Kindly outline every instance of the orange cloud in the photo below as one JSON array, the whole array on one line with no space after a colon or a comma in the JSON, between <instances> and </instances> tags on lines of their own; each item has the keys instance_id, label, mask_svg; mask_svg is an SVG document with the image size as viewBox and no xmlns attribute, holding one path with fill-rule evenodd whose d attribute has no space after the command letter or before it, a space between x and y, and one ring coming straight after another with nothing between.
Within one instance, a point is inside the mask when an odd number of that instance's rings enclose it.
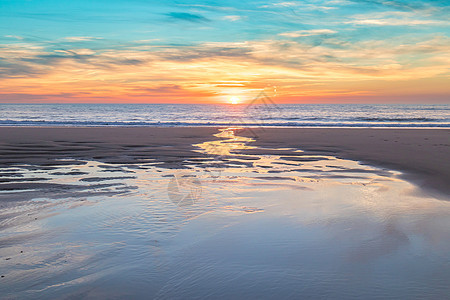
<instances>
[{"instance_id":1,"label":"orange cloud","mask_svg":"<svg viewBox=\"0 0 450 300\"><path fill-rule=\"evenodd\" d=\"M269 40L234 43L206 43L194 46L177 47L135 44L125 48L95 50L86 47L82 48L49 50L42 46L26 43L3 45L0 49L0 55L7 62L0 85L0 101L7 102L26 101L107 102L225 102L231 94L248 101L261 90L269 86L277 86L277 96L280 102L298 102L337 99L342 102L346 99L375 99L379 97L399 96L400 89L405 97L414 93L422 95L449 94L449 89L442 82L442 78L448 78L448 68L450 64L450 39L443 37L433 37L424 41L399 44L389 40L361 42L341 47L332 47L336 41L330 38L327 44L314 47L292 40ZM414 89L403 88L409 82L414 82Z\"/></svg>"}]
</instances>

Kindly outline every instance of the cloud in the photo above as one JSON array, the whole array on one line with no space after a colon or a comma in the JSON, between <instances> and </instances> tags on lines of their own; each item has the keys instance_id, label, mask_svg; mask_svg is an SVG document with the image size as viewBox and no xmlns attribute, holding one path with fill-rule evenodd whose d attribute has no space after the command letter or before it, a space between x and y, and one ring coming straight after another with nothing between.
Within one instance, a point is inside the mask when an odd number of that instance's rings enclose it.
<instances>
[{"instance_id":1,"label":"cloud","mask_svg":"<svg viewBox=\"0 0 450 300\"><path fill-rule=\"evenodd\" d=\"M102 39L102 38L86 36L76 36L72 37L66 37L63 39L70 41L76 42L83 41L89 41Z\"/></svg>"},{"instance_id":2,"label":"cloud","mask_svg":"<svg viewBox=\"0 0 450 300\"><path fill-rule=\"evenodd\" d=\"M1 68L10 70L11 75L14 69L25 71L29 69L31 74L37 73L36 67L40 73L45 71L50 72L67 67L100 71L113 74L120 68L129 66L136 67L136 77L138 68L149 74L155 74L159 65L161 72L167 68L173 70L188 68L195 71L199 65L208 68L215 68L217 74L222 73L226 74L231 67L239 71L240 65L257 66L268 66L279 69L291 69L294 73L309 72L311 76L320 69L323 73L330 69L344 73L349 70L353 73L359 71L363 74L380 74L389 69L412 68L403 57L407 58L413 55L419 56L412 61L425 66L433 59L442 63L450 51L448 37L434 37L430 39L420 40L415 39L405 40L394 39L388 40L376 40L348 43L344 43L338 48L333 46L334 37L330 42L315 46L299 41L273 40L238 42L227 42L203 43L195 45L147 45L143 48L136 47L113 49L100 49L94 50L85 48L73 49L60 49L49 51L28 45L16 45L0 48L0 54L3 58ZM306 36L335 33L328 29L316 29L285 33L284 36ZM219 69L221 63L225 64L224 70ZM435 69L438 73L445 64ZM427 57L419 57L425 53Z\"/></svg>"},{"instance_id":3,"label":"cloud","mask_svg":"<svg viewBox=\"0 0 450 300\"><path fill-rule=\"evenodd\" d=\"M20 64L13 62L11 62L0 60L0 78L22 78L40 74L42 73L37 69L32 66L25 64Z\"/></svg>"},{"instance_id":4,"label":"cloud","mask_svg":"<svg viewBox=\"0 0 450 300\"><path fill-rule=\"evenodd\" d=\"M364 25L385 26L404 26L427 25L447 25L450 23L445 21L425 19L424 17L424 13L420 12L410 12L388 11L388 12L354 15L350 21L345 21L344 24Z\"/></svg>"},{"instance_id":5,"label":"cloud","mask_svg":"<svg viewBox=\"0 0 450 300\"><path fill-rule=\"evenodd\" d=\"M366 5L368 4L377 6L393 8L398 10L407 11L415 11L427 8L434 4L445 3L440 1L426 1L394 0L348 0L355 3L360 4Z\"/></svg>"},{"instance_id":6,"label":"cloud","mask_svg":"<svg viewBox=\"0 0 450 300\"><path fill-rule=\"evenodd\" d=\"M10 38L16 39L19 40L24 40L24 38L20 36L14 35L5 35L5 37Z\"/></svg>"},{"instance_id":7,"label":"cloud","mask_svg":"<svg viewBox=\"0 0 450 300\"><path fill-rule=\"evenodd\" d=\"M291 1L293 2L284 2L274 3L266 5L260 6L263 8L289 8L287 9L301 8L301 10L306 10L310 11L315 10L327 11L328 10L337 9L337 7L333 6L320 5L311 3L306 3L299 1L295 1L297 2ZM329 4L333 4L335 3L331 3ZM328 4L330 3L325 3Z\"/></svg>"},{"instance_id":8,"label":"cloud","mask_svg":"<svg viewBox=\"0 0 450 300\"><path fill-rule=\"evenodd\" d=\"M281 36L292 37L301 37L319 35L332 34L337 33L337 31L326 29L314 29L312 30L304 30L289 32L282 33L278 34Z\"/></svg>"},{"instance_id":9,"label":"cloud","mask_svg":"<svg viewBox=\"0 0 450 300\"><path fill-rule=\"evenodd\" d=\"M298 6L300 4L297 2L281 2L277 3L274 3L272 4L273 6L288 7Z\"/></svg>"},{"instance_id":10,"label":"cloud","mask_svg":"<svg viewBox=\"0 0 450 300\"><path fill-rule=\"evenodd\" d=\"M391 18L393 19L374 19L356 20L344 22L345 24L366 25L390 26L404 26L425 25L441 25L442 23L437 21L429 20L401 20L395 19Z\"/></svg>"},{"instance_id":11,"label":"cloud","mask_svg":"<svg viewBox=\"0 0 450 300\"><path fill-rule=\"evenodd\" d=\"M238 21L242 19L242 17L237 15L227 15L229 16L224 16L223 18L224 20L233 21Z\"/></svg>"},{"instance_id":12,"label":"cloud","mask_svg":"<svg viewBox=\"0 0 450 300\"><path fill-rule=\"evenodd\" d=\"M181 12L172 12L167 14L170 18L179 20L197 23L210 21L210 20L200 15L196 14L187 13Z\"/></svg>"},{"instance_id":13,"label":"cloud","mask_svg":"<svg viewBox=\"0 0 450 300\"><path fill-rule=\"evenodd\" d=\"M245 57L249 55L250 49L245 46L245 44L239 43L205 43L198 46L188 46L177 48L169 48L165 51L160 53L163 59L184 62L196 60L213 58L217 57L240 58L245 59Z\"/></svg>"},{"instance_id":14,"label":"cloud","mask_svg":"<svg viewBox=\"0 0 450 300\"><path fill-rule=\"evenodd\" d=\"M330 0L323 3L326 5L348 5L352 3L351 0Z\"/></svg>"},{"instance_id":15,"label":"cloud","mask_svg":"<svg viewBox=\"0 0 450 300\"><path fill-rule=\"evenodd\" d=\"M83 48L60 50L45 49L29 44L15 44L0 48L0 73L5 74L0 83L0 89L7 93L25 95L47 95L47 99L65 99L57 95L72 94L72 99L92 99L100 101L131 99L138 101L163 101L167 99L190 99L194 101L228 95L237 90L250 94L269 82L282 88L284 95L305 97L313 95L347 95L360 93L363 89L357 90L352 84L366 82L391 82L413 80L447 74L450 61L450 43L448 37L438 37L419 39L405 37L401 39L370 40L342 44L340 48L331 47L326 43L314 47L301 40L264 40L241 42L212 42L193 45L147 45L143 48L134 46L99 49L97 44L95 50ZM374 92L378 90L374 83Z\"/></svg>"},{"instance_id":16,"label":"cloud","mask_svg":"<svg viewBox=\"0 0 450 300\"><path fill-rule=\"evenodd\" d=\"M213 11L233 11L237 10L236 8L229 6L212 5L194 4L183 4L179 3L178 6L181 6L193 8L206 10Z\"/></svg>"}]
</instances>

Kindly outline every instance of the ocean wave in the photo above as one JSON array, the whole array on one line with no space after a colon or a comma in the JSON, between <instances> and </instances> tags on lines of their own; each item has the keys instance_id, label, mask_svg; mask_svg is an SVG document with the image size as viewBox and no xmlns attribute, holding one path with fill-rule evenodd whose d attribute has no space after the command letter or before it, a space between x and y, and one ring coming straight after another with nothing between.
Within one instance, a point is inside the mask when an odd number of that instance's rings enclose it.
<instances>
[{"instance_id":1,"label":"ocean wave","mask_svg":"<svg viewBox=\"0 0 450 300\"><path fill-rule=\"evenodd\" d=\"M204 126L215 127L230 126L255 127L360 127L383 128L388 127L411 128L421 128L425 127L438 128L450 128L450 123L392 123L382 122L378 123L364 122L275 122L271 123L257 122L171 122L150 122L114 121L48 121L42 120L38 121L30 120L0 120L0 126L24 126L39 126L43 127L48 126L57 126L66 127L70 126L79 127L103 127L107 126L128 127L197 127Z\"/></svg>"},{"instance_id":2,"label":"ocean wave","mask_svg":"<svg viewBox=\"0 0 450 300\"><path fill-rule=\"evenodd\" d=\"M430 118L423 117L403 118L392 118L380 117L382 118L374 117L357 117L353 120L360 121L367 121L388 122L437 122L448 121L448 119L444 119Z\"/></svg>"},{"instance_id":3,"label":"ocean wave","mask_svg":"<svg viewBox=\"0 0 450 300\"><path fill-rule=\"evenodd\" d=\"M164 127L187 126L240 126L263 127L391 127L421 128L428 127L450 128L450 122L449 105L357 105L295 104L277 105L276 109L262 105L243 106L186 104L78 104L62 104L28 105L0 104L0 126L160 126Z\"/></svg>"}]
</instances>

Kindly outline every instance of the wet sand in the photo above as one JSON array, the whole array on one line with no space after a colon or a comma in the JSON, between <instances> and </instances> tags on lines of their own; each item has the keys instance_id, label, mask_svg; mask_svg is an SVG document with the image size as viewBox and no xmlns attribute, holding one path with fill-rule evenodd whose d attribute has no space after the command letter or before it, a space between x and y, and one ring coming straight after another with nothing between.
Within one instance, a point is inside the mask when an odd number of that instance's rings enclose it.
<instances>
[{"instance_id":1,"label":"wet sand","mask_svg":"<svg viewBox=\"0 0 450 300\"><path fill-rule=\"evenodd\" d=\"M71 164L79 160L93 160L109 163L124 164L157 161L167 168L181 168L187 163L204 158L193 145L209 140L217 132L217 128L209 127L157 128L152 127L116 128L33 128L1 127L0 132L0 167L5 166L29 164L43 166ZM260 148L291 148L307 151L303 154L319 154L330 155L405 172L403 176L428 190L450 195L450 129L395 129L289 128L262 128L239 130L240 135L253 138L256 149L246 151L246 154L277 154L290 155L291 151L281 151L265 150Z\"/></svg>"},{"instance_id":2,"label":"wet sand","mask_svg":"<svg viewBox=\"0 0 450 300\"><path fill-rule=\"evenodd\" d=\"M421 299L425 298L442 299L449 294L450 208L449 197L441 187L439 197L403 179L400 172L338 157L352 154L358 143L345 138L349 133L357 138L367 162L378 153L364 150L362 133L389 141L384 131L370 130L355 131L299 130L285 136L276 130L258 132L202 128L10 128L1 145L0 204L0 294L7 298L32 299L100 298L115 299L255 298L264 299L316 298L363 299L396 298ZM426 137L434 142L445 137L448 131L430 131ZM398 131L412 138L424 137L425 131ZM415 171L415 176L424 180L428 174ZM406 143L408 138L396 140Z\"/></svg>"},{"instance_id":3,"label":"wet sand","mask_svg":"<svg viewBox=\"0 0 450 300\"><path fill-rule=\"evenodd\" d=\"M331 155L341 158L360 161L372 165L379 166L403 172L403 177L415 183L428 190L434 190L450 195L450 129L361 129L357 128L345 129L307 129L285 128L262 129L239 133L248 136L257 136L254 145L260 147L280 145L291 148L298 148L310 152Z\"/></svg>"}]
</instances>

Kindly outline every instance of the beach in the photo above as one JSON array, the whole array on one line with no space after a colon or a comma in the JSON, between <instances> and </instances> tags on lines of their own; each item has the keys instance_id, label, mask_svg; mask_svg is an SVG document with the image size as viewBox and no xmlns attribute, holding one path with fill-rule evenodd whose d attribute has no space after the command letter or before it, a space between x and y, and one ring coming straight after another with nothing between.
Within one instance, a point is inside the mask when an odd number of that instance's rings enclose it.
<instances>
[{"instance_id":1,"label":"beach","mask_svg":"<svg viewBox=\"0 0 450 300\"><path fill-rule=\"evenodd\" d=\"M140 298L170 299L210 297L224 299L245 296L272 299L276 297L286 299L297 295L320 298L353 298L406 297L410 299L443 298L448 294L450 235L448 228L450 216L448 129L286 128L150 127L0 127L0 238L1 280L0 293L8 298Z\"/></svg>"},{"instance_id":2,"label":"beach","mask_svg":"<svg viewBox=\"0 0 450 300\"><path fill-rule=\"evenodd\" d=\"M0 165L23 164L52 165L64 164L60 159L68 158L75 159L93 159L106 162L122 163L138 163L152 158L171 168L181 167L187 159L203 157L195 149L194 145L212 138L219 128L214 127L114 127L56 127L0 127ZM405 172L405 176L413 180L425 188L435 189L448 195L450 191L450 168L449 151L450 129L405 129L317 128L250 128L241 130L239 134L255 139L251 144L258 147L250 152L256 154L276 154L276 152L261 148L289 148L306 151L307 153L332 155Z\"/></svg>"},{"instance_id":3,"label":"beach","mask_svg":"<svg viewBox=\"0 0 450 300\"><path fill-rule=\"evenodd\" d=\"M0 38L0 299L225 299L449 299L450 295L450 68L449 1L352 1L340 0L288 1L66 1L62 4L46 1L1 1Z\"/></svg>"}]
</instances>

